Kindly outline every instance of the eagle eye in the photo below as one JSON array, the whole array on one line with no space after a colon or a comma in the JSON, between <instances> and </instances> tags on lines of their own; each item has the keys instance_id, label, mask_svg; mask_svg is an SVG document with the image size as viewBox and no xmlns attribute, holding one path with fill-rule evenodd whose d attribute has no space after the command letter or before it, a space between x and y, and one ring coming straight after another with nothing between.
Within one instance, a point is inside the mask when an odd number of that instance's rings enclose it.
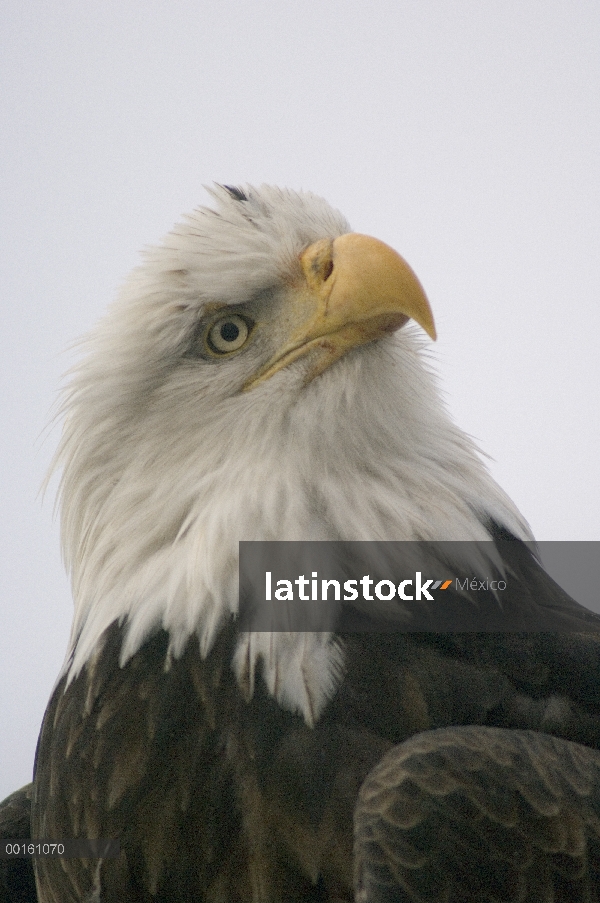
<instances>
[{"instance_id":1,"label":"eagle eye","mask_svg":"<svg viewBox=\"0 0 600 903\"><path fill-rule=\"evenodd\" d=\"M236 351L243 347L249 336L252 323L238 314L230 314L219 318L210 325L206 334L206 343L209 350L215 355L225 355Z\"/></svg>"}]
</instances>

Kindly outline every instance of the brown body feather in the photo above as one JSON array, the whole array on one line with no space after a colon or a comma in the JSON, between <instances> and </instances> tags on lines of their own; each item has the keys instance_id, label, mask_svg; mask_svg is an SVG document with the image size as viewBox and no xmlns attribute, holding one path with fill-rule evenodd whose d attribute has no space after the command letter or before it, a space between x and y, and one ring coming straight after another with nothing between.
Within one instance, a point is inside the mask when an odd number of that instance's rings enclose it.
<instances>
[{"instance_id":1,"label":"brown body feather","mask_svg":"<svg viewBox=\"0 0 600 903\"><path fill-rule=\"evenodd\" d=\"M0 858L0 903L34 903L37 899L35 888L35 881L30 858ZM23 840L30 838L32 784L29 784L7 797L0 805L0 841Z\"/></svg>"},{"instance_id":2,"label":"brown body feather","mask_svg":"<svg viewBox=\"0 0 600 903\"><path fill-rule=\"evenodd\" d=\"M113 624L99 652L67 690L59 684L48 709L38 748L33 837L119 837L123 853L114 861L36 859L41 903L77 903L88 899L125 903L143 901L305 901L353 899L352 820L360 785L386 752L415 734L422 735L395 754L403 762L419 742L429 751L429 782L422 785L422 832L430 830L429 844L439 843L443 822L438 811L448 804L453 815L456 804L449 790L444 797L449 775L471 774L472 766L462 753L466 735L450 727L443 757L435 756L435 733L420 733L449 725L482 725L547 731L600 747L599 701L600 645L595 637L536 634L352 634L345 637L347 671L341 688L314 729L283 709L259 687L251 702L244 701L229 665L235 632L226 632L204 662L194 641L165 672L167 636L159 633L121 669L118 664L122 630ZM376 843L387 849L386 793L403 806L405 787L393 768L393 761L369 779L380 791L384 804L362 802L357 815L358 870ZM491 734L479 731L473 741L484 749L478 760L485 778L485 762L498 760L490 780L502 781L502 748L508 750L506 781L530 783L532 772L525 758L515 758L511 751L519 736L508 730ZM576 747L594 792L598 795L597 755L585 747ZM465 845L465 860L452 860L451 868L479 868ZM488 842L486 826L473 810L473 824L483 846ZM542 737L536 750L541 763L548 743ZM443 842L453 845L452 823ZM568 806L578 805L575 790Z\"/></svg>"},{"instance_id":3,"label":"brown body feather","mask_svg":"<svg viewBox=\"0 0 600 903\"><path fill-rule=\"evenodd\" d=\"M357 903L473 903L596 903L600 898L600 753L573 743L531 731L509 731L486 727L450 728L420 734L389 752L361 787L356 816L355 878Z\"/></svg>"}]
</instances>

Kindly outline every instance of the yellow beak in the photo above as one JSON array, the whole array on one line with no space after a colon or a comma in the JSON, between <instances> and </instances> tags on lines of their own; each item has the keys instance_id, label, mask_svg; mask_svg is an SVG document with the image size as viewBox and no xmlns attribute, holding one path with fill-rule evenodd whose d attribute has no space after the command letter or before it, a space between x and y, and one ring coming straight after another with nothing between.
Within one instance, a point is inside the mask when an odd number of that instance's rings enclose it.
<instances>
[{"instance_id":1,"label":"yellow beak","mask_svg":"<svg viewBox=\"0 0 600 903\"><path fill-rule=\"evenodd\" d=\"M308 382L353 348L376 340L399 329L411 317L435 340L436 335L433 317L425 292L413 271L400 255L385 243L371 237L355 233L348 233L334 240L323 239L307 247L299 257L303 276L300 286L294 289L291 301L293 310L287 310L292 324L297 323L285 345L243 387L247 390L266 380L299 358L318 348L314 364L307 377Z\"/></svg>"}]
</instances>

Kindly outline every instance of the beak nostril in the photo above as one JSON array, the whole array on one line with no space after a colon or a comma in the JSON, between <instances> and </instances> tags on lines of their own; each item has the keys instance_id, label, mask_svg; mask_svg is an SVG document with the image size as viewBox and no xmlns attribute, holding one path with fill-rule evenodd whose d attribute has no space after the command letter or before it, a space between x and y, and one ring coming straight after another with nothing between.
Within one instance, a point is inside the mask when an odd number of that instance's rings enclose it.
<instances>
[{"instance_id":1,"label":"beak nostril","mask_svg":"<svg viewBox=\"0 0 600 903\"><path fill-rule=\"evenodd\" d=\"M324 272L323 281L326 282L332 274L334 266L332 259L329 259L324 267Z\"/></svg>"}]
</instances>

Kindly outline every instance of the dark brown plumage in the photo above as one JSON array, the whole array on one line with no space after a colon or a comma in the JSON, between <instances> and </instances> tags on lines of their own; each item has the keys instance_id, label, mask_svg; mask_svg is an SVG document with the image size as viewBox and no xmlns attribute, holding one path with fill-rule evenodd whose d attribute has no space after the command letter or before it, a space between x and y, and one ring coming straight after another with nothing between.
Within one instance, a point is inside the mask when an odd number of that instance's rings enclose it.
<instances>
[{"instance_id":1,"label":"dark brown plumage","mask_svg":"<svg viewBox=\"0 0 600 903\"><path fill-rule=\"evenodd\" d=\"M48 712L39 747L34 836L120 836L124 855L101 865L102 899L176 901L190 899L315 901L353 898L352 822L359 786L384 754L400 743L372 773L360 796L356 819L358 885L365 900L403 899L399 877L390 898L377 885L377 847L383 844L393 866L395 834L386 819L385 805L396 798L400 811L411 792L406 782L420 765L414 750L424 749L428 778L421 792L420 842L454 846L453 822L446 827L442 818L455 815L455 797L436 798L431 789L463 783L468 795L474 764L480 766L480 786L533 784L533 767L521 748L537 756L541 770L559 754L558 768L567 769L571 760L540 734L513 734L515 728L550 732L600 746L600 711L597 688L600 675L600 645L596 638L555 634L347 635L347 673L341 688L314 729L281 707L260 688L249 704L242 698L227 663L235 636L224 633L206 661L202 661L193 642L165 674L166 634L158 634L119 671L120 630L114 625L101 650L65 696L59 685ZM70 885L88 893L94 887L96 862L38 859L38 880L53 886L52 872L68 876ZM470 868L467 889L482 877L467 844L450 859L442 849L435 874L427 878L429 860L403 880L433 887L447 863L451 875ZM589 772L588 783L595 787L598 753L573 744L573 761ZM488 828L471 806L474 831L482 848L488 844ZM447 725L494 725L512 730L467 732ZM567 802L573 810L579 803L575 789ZM573 899L545 894L540 901ZM468 802L461 817L468 821Z\"/></svg>"},{"instance_id":2,"label":"dark brown plumage","mask_svg":"<svg viewBox=\"0 0 600 903\"><path fill-rule=\"evenodd\" d=\"M0 858L0 903L34 903L37 899L31 859L25 858ZM32 785L29 784L12 794L0 803L0 842L29 839L31 835L31 807Z\"/></svg>"},{"instance_id":3,"label":"dark brown plumage","mask_svg":"<svg viewBox=\"0 0 600 903\"><path fill-rule=\"evenodd\" d=\"M357 903L473 903L559 903L595 903L600 897L600 752L534 731L510 731L487 727L455 727L422 733L389 752L367 778L360 791L355 820L355 874Z\"/></svg>"}]
</instances>

